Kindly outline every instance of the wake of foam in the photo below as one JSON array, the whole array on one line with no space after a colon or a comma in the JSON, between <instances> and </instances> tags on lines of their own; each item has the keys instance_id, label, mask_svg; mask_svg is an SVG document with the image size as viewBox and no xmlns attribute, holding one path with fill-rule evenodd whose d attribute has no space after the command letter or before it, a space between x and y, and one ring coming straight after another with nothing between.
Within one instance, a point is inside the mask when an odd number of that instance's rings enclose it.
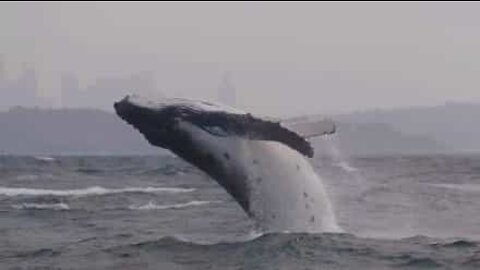
<instances>
[{"instance_id":1,"label":"wake of foam","mask_svg":"<svg viewBox=\"0 0 480 270\"><path fill-rule=\"evenodd\" d=\"M174 204L160 205L156 204L152 201L144 205L136 206L133 205L128 207L131 210L158 210L175 209L184 208L194 206L206 205L208 204L220 202L221 201L194 201L196 200L185 203Z\"/></svg>"},{"instance_id":2,"label":"wake of foam","mask_svg":"<svg viewBox=\"0 0 480 270\"><path fill-rule=\"evenodd\" d=\"M111 189L98 186L88 187L89 188L79 189L62 190L40 189L22 188L0 187L0 195L9 196L49 196L79 196L102 195L124 193L159 193L163 192L168 193L178 193L191 192L196 189L190 188L159 187L147 187L143 188L141 187L113 188Z\"/></svg>"},{"instance_id":3,"label":"wake of foam","mask_svg":"<svg viewBox=\"0 0 480 270\"><path fill-rule=\"evenodd\" d=\"M43 209L54 210L69 210L70 208L67 204L63 203L44 204L30 203L24 203L20 204L13 205L11 206L15 209L24 210L36 209L40 209L45 210Z\"/></svg>"}]
</instances>

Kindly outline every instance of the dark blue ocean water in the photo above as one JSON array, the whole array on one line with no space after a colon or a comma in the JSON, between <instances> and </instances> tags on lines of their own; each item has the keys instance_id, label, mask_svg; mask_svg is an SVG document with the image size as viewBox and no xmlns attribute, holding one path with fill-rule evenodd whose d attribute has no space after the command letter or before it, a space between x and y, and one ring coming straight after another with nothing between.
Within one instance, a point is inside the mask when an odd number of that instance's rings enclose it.
<instances>
[{"instance_id":1,"label":"dark blue ocean water","mask_svg":"<svg viewBox=\"0 0 480 270\"><path fill-rule=\"evenodd\" d=\"M253 230L254 226L241 209L220 187L201 172L177 158L169 156L127 157L26 157L0 156L0 269L480 269L480 156L393 156L340 159L327 158L312 160L326 186L340 225L347 233L339 234L262 234Z\"/></svg>"}]
</instances>

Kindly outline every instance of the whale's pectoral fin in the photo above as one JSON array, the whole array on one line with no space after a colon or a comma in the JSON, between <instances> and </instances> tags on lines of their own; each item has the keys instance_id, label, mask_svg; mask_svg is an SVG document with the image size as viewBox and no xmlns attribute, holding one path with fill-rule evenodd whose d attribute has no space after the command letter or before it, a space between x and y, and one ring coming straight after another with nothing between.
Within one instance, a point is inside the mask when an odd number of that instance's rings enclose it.
<instances>
[{"instance_id":1,"label":"whale's pectoral fin","mask_svg":"<svg viewBox=\"0 0 480 270\"><path fill-rule=\"evenodd\" d=\"M188 121L215 136L223 137L230 136L245 137L252 140L276 141L284 144L296 150L306 156L311 157L313 156L313 149L308 141L301 135L285 127L279 122L272 121L265 119L255 117L249 114L229 114L212 112L199 114L193 113L184 119Z\"/></svg>"},{"instance_id":2,"label":"whale's pectoral fin","mask_svg":"<svg viewBox=\"0 0 480 270\"><path fill-rule=\"evenodd\" d=\"M282 125L291 130L295 132L305 138L309 138L323 135L332 134L336 132L336 127L333 121L326 119L322 119L318 120L305 118L298 118L298 119L282 121Z\"/></svg>"}]
</instances>

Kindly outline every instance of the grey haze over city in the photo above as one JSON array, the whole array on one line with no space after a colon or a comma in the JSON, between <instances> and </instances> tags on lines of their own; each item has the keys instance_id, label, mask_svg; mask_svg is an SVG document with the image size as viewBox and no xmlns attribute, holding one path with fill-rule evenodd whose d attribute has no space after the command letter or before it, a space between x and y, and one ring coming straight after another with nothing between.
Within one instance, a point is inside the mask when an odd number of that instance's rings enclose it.
<instances>
[{"instance_id":1,"label":"grey haze over city","mask_svg":"<svg viewBox=\"0 0 480 270\"><path fill-rule=\"evenodd\" d=\"M336 2L301 3L285 2L201 2L113 3L1 2L0 7L0 126L5 127L0 133L0 153L68 153L122 153L157 153L159 149L150 147L141 137L112 114L113 103L128 94L137 94L154 99L161 97L182 97L227 103L258 115L283 118L310 115L331 116L337 124L339 146L345 154L359 154L480 152L480 129L475 121L480 118L479 76L480 3L416 2L412 3Z\"/></svg>"},{"instance_id":2,"label":"grey haze over city","mask_svg":"<svg viewBox=\"0 0 480 270\"><path fill-rule=\"evenodd\" d=\"M155 96L184 97L216 100L219 85L227 72L236 89L238 106L256 113L278 116L318 113L340 113L366 109L440 105L448 101L459 102L480 102L479 80L480 64L479 3L430 3L426 2L404 3L336 3L332 2L312 3L223 2L183 3L166 2L158 3L114 3L1 2L0 7L0 50L2 93L2 109L15 105L50 107L96 107L110 110L111 102L129 92Z\"/></svg>"}]
</instances>

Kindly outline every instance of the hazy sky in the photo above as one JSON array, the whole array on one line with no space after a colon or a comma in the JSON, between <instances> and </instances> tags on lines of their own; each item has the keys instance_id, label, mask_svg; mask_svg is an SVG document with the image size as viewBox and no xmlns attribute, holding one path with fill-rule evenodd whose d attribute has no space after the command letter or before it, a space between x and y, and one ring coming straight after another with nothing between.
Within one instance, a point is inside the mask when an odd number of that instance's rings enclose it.
<instances>
[{"instance_id":1,"label":"hazy sky","mask_svg":"<svg viewBox=\"0 0 480 270\"><path fill-rule=\"evenodd\" d=\"M42 93L58 100L60 74L66 71L76 74L84 84L92 83L96 77L126 74L141 70L154 70L158 89L166 95L210 99L215 99L223 71L230 71L241 107L263 114L286 115L305 113L331 113L369 108L440 104L446 101L480 102L480 3L457 2L445 3L366 2L362 3L234 2L175 3L123 2L114 3L0 2L0 52L12 77L23 62L31 63L39 70Z\"/></svg>"}]
</instances>

